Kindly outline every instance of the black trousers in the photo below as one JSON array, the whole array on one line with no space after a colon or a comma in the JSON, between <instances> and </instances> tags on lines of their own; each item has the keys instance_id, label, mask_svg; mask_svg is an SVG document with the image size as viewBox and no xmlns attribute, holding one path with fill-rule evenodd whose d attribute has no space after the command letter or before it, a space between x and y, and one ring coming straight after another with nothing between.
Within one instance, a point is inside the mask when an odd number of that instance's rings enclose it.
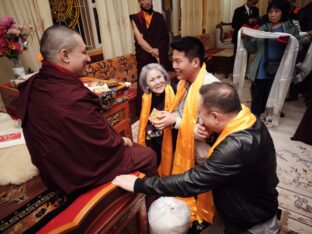
<instances>
[{"instance_id":1,"label":"black trousers","mask_svg":"<svg viewBox=\"0 0 312 234\"><path fill-rule=\"evenodd\" d=\"M265 111L265 107L267 102L274 79L254 79L256 80L252 83L251 90L252 101L251 104L251 112L258 117Z\"/></svg>"}]
</instances>

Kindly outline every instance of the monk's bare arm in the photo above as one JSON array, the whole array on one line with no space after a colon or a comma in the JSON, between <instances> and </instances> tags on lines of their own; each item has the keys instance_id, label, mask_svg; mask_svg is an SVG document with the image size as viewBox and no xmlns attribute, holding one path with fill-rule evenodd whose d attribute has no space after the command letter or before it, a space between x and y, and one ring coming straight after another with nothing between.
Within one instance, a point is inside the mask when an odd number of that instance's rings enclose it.
<instances>
[{"instance_id":1,"label":"monk's bare arm","mask_svg":"<svg viewBox=\"0 0 312 234\"><path fill-rule=\"evenodd\" d=\"M145 40L140 32L137 27L134 21L131 21L134 34L135 38L138 43L146 52L150 53L155 57L159 57L159 52L158 48L154 48Z\"/></svg>"}]
</instances>

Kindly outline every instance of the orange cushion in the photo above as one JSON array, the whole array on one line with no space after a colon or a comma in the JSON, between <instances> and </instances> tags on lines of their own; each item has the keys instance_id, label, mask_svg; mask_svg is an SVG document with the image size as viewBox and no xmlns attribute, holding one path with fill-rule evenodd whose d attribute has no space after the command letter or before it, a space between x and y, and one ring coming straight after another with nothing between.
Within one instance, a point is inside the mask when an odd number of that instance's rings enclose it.
<instances>
[{"instance_id":1,"label":"orange cushion","mask_svg":"<svg viewBox=\"0 0 312 234\"><path fill-rule=\"evenodd\" d=\"M86 72L88 77L95 77L101 79L108 80L113 78L119 80L117 81L123 82L127 81L133 83L135 83L137 79L136 59L134 54L127 54L129 55L120 56L92 63L87 66Z\"/></svg>"}]
</instances>

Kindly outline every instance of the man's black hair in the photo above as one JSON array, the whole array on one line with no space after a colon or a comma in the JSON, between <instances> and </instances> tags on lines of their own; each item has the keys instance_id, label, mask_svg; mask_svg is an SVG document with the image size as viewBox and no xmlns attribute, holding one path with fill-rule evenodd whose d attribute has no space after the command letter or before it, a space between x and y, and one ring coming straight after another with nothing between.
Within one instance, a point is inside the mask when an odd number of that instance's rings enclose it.
<instances>
[{"instance_id":1,"label":"man's black hair","mask_svg":"<svg viewBox=\"0 0 312 234\"><path fill-rule=\"evenodd\" d=\"M175 50L182 52L184 52L187 58L191 61L195 58L198 58L200 61L200 65L202 65L204 63L205 51L204 47L201 41L195 37L187 36L178 39L172 42L171 45L172 49Z\"/></svg>"}]
</instances>

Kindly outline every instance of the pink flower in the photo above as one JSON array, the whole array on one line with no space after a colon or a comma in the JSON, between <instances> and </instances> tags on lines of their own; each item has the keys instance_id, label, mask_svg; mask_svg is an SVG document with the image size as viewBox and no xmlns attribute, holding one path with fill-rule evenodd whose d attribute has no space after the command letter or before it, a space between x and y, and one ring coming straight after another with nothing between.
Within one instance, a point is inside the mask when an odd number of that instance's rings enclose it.
<instances>
[{"instance_id":1,"label":"pink flower","mask_svg":"<svg viewBox=\"0 0 312 234\"><path fill-rule=\"evenodd\" d=\"M6 30L4 29L0 29L0 36L3 36L6 32Z\"/></svg>"},{"instance_id":2,"label":"pink flower","mask_svg":"<svg viewBox=\"0 0 312 234\"><path fill-rule=\"evenodd\" d=\"M27 49L28 41L27 42L28 37L32 30L33 29L31 25L17 25L14 20L13 17L9 16L5 16L0 19L0 57L5 56L10 59L18 59L18 57L23 51Z\"/></svg>"},{"instance_id":3,"label":"pink flower","mask_svg":"<svg viewBox=\"0 0 312 234\"><path fill-rule=\"evenodd\" d=\"M7 41L4 37L0 37L0 47L6 47L7 45Z\"/></svg>"},{"instance_id":4,"label":"pink flower","mask_svg":"<svg viewBox=\"0 0 312 234\"><path fill-rule=\"evenodd\" d=\"M28 35L21 35L21 38L23 42L27 41Z\"/></svg>"},{"instance_id":5,"label":"pink flower","mask_svg":"<svg viewBox=\"0 0 312 234\"><path fill-rule=\"evenodd\" d=\"M15 28L11 27L7 32L7 34L12 34L17 36L22 32L16 27L17 28L13 27Z\"/></svg>"},{"instance_id":6,"label":"pink flower","mask_svg":"<svg viewBox=\"0 0 312 234\"><path fill-rule=\"evenodd\" d=\"M13 17L11 16L5 16L1 18L0 21L0 29L7 29L11 27L11 26L14 22Z\"/></svg>"}]
</instances>

